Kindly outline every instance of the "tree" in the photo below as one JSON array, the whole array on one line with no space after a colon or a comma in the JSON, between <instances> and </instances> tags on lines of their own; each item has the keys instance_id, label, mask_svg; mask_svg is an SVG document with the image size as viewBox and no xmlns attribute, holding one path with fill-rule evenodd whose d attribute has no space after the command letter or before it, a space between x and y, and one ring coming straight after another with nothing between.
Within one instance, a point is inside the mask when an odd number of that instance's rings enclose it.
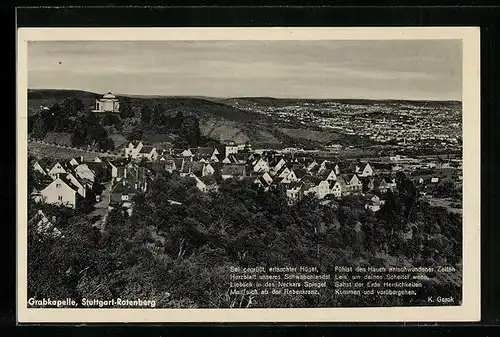
<instances>
[{"instance_id":1,"label":"tree","mask_svg":"<svg viewBox=\"0 0 500 337\"><path fill-rule=\"evenodd\" d=\"M87 122L85 118L81 117L76 120L74 126L75 124L74 130L73 128L71 140L73 146L78 147L80 147L86 144L87 132Z\"/></svg>"},{"instance_id":2,"label":"tree","mask_svg":"<svg viewBox=\"0 0 500 337\"><path fill-rule=\"evenodd\" d=\"M159 131L163 130L166 124L166 119L165 114L163 108L160 104L156 104L153 108L151 118L151 124L155 126L158 132Z\"/></svg>"},{"instance_id":3,"label":"tree","mask_svg":"<svg viewBox=\"0 0 500 337\"><path fill-rule=\"evenodd\" d=\"M82 102L79 98L74 97L70 97L64 99L59 102L59 105L63 114L68 117L74 117L84 110L84 106Z\"/></svg>"},{"instance_id":4,"label":"tree","mask_svg":"<svg viewBox=\"0 0 500 337\"><path fill-rule=\"evenodd\" d=\"M43 139L48 131L45 129L45 125L42 117L38 116L40 117L36 117L36 119L33 125L32 133L32 137L33 137L36 139Z\"/></svg>"},{"instance_id":5,"label":"tree","mask_svg":"<svg viewBox=\"0 0 500 337\"><path fill-rule=\"evenodd\" d=\"M151 122L152 112L148 105L144 105L141 109L141 120L144 124L148 124Z\"/></svg>"},{"instance_id":6,"label":"tree","mask_svg":"<svg viewBox=\"0 0 500 337\"><path fill-rule=\"evenodd\" d=\"M184 116L182 111L178 111L173 119L173 125L174 130L180 130L184 120Z\"/></svg>"},{"instance_id":7,"label":"tree","mask_svg":"<svg viewBox=\"0 0 500 337\"><path fill-rule=\"evenodd\" d=\"M122 97L120 104L120 109L121 117L123 118L127 118L134 117L134 115L135 115L132 107L131 100L129 97Z\"/></svg>"},{"instance_id":8,"label":"tree","mask_svg":"<svg viewBox=\"0 0 500 337\"><path fill-rule=\"evenodd\" d=\"M446 177L441 180L436 186L433 194L437 197L447 198L448 197L457 197L459 194L456 188L455 182L450 178Z\"/></svg>"},{"instance_id":9,"label":"tree","mask_svg":"<svg viewBox=\"0 0 500 337\"><path fill-rule=\"evenodd\" d=\"M130 133L128 136L128 140L132 141L137 140L141 140L143 136L143 131L140 127L136 126Z\"/></svg>"},{"instance_id":10,"label":"tree","mask_svg":"<svg viewBox=\"0 0 500 337\"><path fill-rule=\"evenodd\" d=\"M199 122L196 116L192 115L185 117L181 126L181 131L180 129L181 134L186 140L191 147L199 146L200 142L201 134L199 127Z\"/></svg>"},{"instance_id":11,"label":"tree","mask_svg":"<svg viewBox=\"0 0 500 337\"><path fill-rule=\"evenodd\" d=\"M112 125L119 125L120 123L120 118L117 116L113 114L107 113L102 119L102 124L105 125L111 126Z\"/></svg>"},{"instance_id":12,"label":"tree","mask_svg":"<svg viewBox=\"0 0 500 337\"><path fill-rule=\"evenodd\" d=\"M112 139L108 137L103 137L99 139L98 142L99 149L106 150L104 151L110 150L114 150L115 147Z\"/></svg>"},{"instance_id":13,"label":"tree","mask_svg":"<svg viewBox=\"0 0 500 337\"><path fill-rule=\"evenodd\" d=\"M47 122L51 121L53 123L51 124L53 132L63 132L67 131L70 124L68 117L64 112L58 103L55 103L50 109L49 107L48 113L53 117L52 120L47 120Z\"/></svg>"}]
</instances>

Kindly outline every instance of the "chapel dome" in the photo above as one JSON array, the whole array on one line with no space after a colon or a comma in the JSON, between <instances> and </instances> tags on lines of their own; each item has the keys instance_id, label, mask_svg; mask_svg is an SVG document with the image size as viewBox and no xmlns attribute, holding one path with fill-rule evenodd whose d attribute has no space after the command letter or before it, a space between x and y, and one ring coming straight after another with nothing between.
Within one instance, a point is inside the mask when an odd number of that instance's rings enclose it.
<instances>
[{"instance_id":1,"label":"chapel dome","mask_svg":"<svg viewBox=\"0 0 500 337\"><path fill-rule=\"evenodd\" d=\"M114 95L110 92L109 92L103 96L103 98L108 99L114 99L117 97Z\"/></svg>"}]
</instances>

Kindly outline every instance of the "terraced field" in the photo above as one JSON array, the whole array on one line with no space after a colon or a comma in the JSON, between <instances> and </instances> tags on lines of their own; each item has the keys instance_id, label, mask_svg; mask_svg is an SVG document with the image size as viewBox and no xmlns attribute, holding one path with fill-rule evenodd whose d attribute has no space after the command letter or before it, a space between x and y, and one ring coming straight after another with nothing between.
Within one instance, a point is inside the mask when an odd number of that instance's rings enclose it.
<instances>
[{"instance_id":1,"label":"terraced field","mask_svg":"<svg viewBox=\"0 0 500 337\"><path fill-rule=\"evenodd\" d=\"M120 156L118 154L110 153L102 153L75 148L60 146L53 144L32 141L28 141L28 153L38 158L45 158L49 157L55 159L68 160L72 158L83 156L85 161L89 161L94 160L97 156L101 157L108 157L115 158Z\"/></svg>"}]
</instances>

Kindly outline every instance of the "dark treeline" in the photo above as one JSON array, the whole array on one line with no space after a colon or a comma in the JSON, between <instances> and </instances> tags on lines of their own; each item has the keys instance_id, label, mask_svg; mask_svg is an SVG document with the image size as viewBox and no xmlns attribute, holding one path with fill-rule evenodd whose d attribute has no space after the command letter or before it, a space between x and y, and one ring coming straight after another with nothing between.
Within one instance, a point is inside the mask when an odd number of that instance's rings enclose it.
<instances>
[{"instance_id":1,"label":"dark treeline","mask_svg":"<svg viewBox=\"0 0 500 337\"><path fill-rule=\"evenodd\" d=\"M217 192L205 194L198 190L193 180L161 171L151 184L147 193L136 196L134 210L131 216L119 208L111 211L104 231L90 230L88 223L75 215L59 216L56 226L63 232L64 238L45 237L29 227L29 296L44 297L102 298L107 299L115 297L155 299L158 307L175 308L198 307L222 308L235 307L266 307L387 306L407 304L427 305L427 297L432 295L461 297L461 282L433 279L417 297L339 296L334 294L333 279L319 296L308 295L292 296L267 296L231 295L230 290L230 267L316 266L323 273L334 274L334 265L389 266L425 266L452 265L461 273L461 259L462 225L459 217L418 200L417 190L404 175L398 175L399 189L387 195L384 207L377 214L364 210L356 196L346 198L337 204L322 205L316 198L305 198L293 206L287 206L285 195L279 189L268 192L256 189L251 181L225 180ZM182 204L170 203L172 199Z\"/></svg>"},{"instance_id":2,"label":"dark treeline","mask_svg":"<svg viewBox=\"0 0 500 337\"><path fill-rule=\"evenodd\" d=\"M138 135L146 131L153 132L157 134L172 134L177 136L175 141L174 146L180 148L203 146L212 146L220 144L212 139L202 136L200 129L200 122L198 116L191 114L185 114L181 109L167 110L162 103L157 103L151 106L146 104L141 106L140 112L142 127L134 130L134 134L130 137L133 139L138 139Z\"/></svg>"},{"instance_id":3,"label":"dark treeline","mask_svg":"<svg viewBox=\"0 0 500 337\"><path fill-rule=\"evenodd\" d=\"M74 97L69 97L56 102L50 108L33 114L28 121L28 132L33 138L42 139L49 133L70 133L72 146L80 147L90 145L103 150L114 150L114 144L109 135L113 132L121 133L129 140L144 140L145 134L162 134L174 136L174 146L181 148L190 147L220 145L217 141L203 136L200 131L199 118L193 114L185 115L181 108L174 111L166 110L162 104L158 103L153 105L145 103L134 104L130 98L126 97L120 98L120 116L113 114L107 114L100 118L93 114L90 107L85 107L81 100ZM132 119L137 115L141 116L139 120Z\"/></svg>"},{"instance_id":4,"label":"dark treeline","mask_svg":"<svg viewBox=\"0 0 500 337\"><path fill-rule=\"evenodd\" d=\"M102 150L113 150L114 146L113 141L109 137L108 132L101 124L98 118L90 110L85 108L81 100L77 98L67 98L53 104L49 109L43 110L28 119L28 132L33 138L42 139L50 132L61 133L70 133L72 146L79 147L89 145ZM105 125L111 123L108 118L101 123Z\"/></svg>"}]
</instances>

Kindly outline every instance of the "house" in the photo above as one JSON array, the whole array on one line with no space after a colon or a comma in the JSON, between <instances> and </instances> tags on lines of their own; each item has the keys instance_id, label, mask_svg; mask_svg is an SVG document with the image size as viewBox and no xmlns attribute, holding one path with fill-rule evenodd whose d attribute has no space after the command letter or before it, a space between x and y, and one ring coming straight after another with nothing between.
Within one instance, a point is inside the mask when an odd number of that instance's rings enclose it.
<instances>
[{"instance_id":1,"label":"house","mask_svg":"<svg viewBox=\"0 0 500 337\"><path fill-rule=\"evenodd\" d=\"M390 189L389 185L386 180L385 178L380 179L382 180L375 181L374 186L375 184L375 189L378 189L381 193L385 193L386 192Z\"/></svg>"},{"instance_id":2,"label":"house","mask_svg":"<svg viewBox=\"0 0 500 337\"><path fill-rule=\"evenodd\" d=\"M275 176L279 178L280 180L285 178L289 175L291 171L287 166L283 166L280 170L280 171L277 172Z\"/></svg>"},{"instance_id":3,"label":"house","mask_svg":"<svg viewBox=\"0 0 500 337\"><path fill-rule=\"evenodd\" d=\"M304 169L297 165L294 165L292 169L295 175L296 179L300 181L300 180L308 174L308 172Z\"/></svg>"},{"instance_id":4,"label":"house","mask_svg":"<svg viewBox=\"0 0 500 337\"><path fill-rule=\"evenodd\" d=\"M207 164L203 164L202 173L201 175L203 176L212 175L215 173L215 169L214 168L210 163L205 163Z\"/></svg>"},{"instance_id":5,"label":"house","mask_svg":"<svg viewBox=\"0 0 500 337\"><path fill-rule=\"evenodd\" d=\"M61 205L71 208L79 208L83 199L78 192L78 188L69 181L65 177L59 176L54 180L40 192L42 196L43 202L50 204Z\"/></svg>"},{"instance_id":6,"label":"house","mask_svg":"<svg viewBox=\"0 0 500 337\"><path fill-rule=\"evenodd\" d=\"M58 178L61 175L63 175L67 173L66 169L65 169L61 163L58 162L54 164L54 166L48 171L48 175L53 179L54 179Z\"/></svg>"},{"instance_id":7,"label":"house","mask_svg":"<svg viewBox=\"0 0 500 337\"><path fill-rule=\"evenodd\" d=\"M207 192L207 185L201 180L193 173L190 173L188 176L189 178L194 179L196 183L196 187L202 192L204 193Z\"/></svg>"},{"instance_id":8,"label":"house","mask_svg":"<svg viewBox=\"0 0 500 337\"><path fill-rule=\"evenodd\" d=\"M113 187L112 186L110 194L110 204L121 205L125 207L132 207L132 200L134 196L140 193L138 186L130 181L124 179L115 183Z\"/></svg>"},{"instance_id":9,"label":"house","mask_svg":"<svg viewBox=\"0 0 500 337\"><path fill-rule=\"evenodd\" d=\"M72 158L69 162L69 164L73 167L77 166L83 163L84 163L83 156L79 157Z\"/></svg>"},{"instance_id":10,"label":"house","mask_svg":"<svg viewBox=\"0 0 500 337\"><path fill-rule=\"evenodd\" d=\"M139 153L144 145L140 140L138 143L134 142L130 142L127 147L124 148L124 153L125 157L129 157L134 159L137 158L138 153Z\"/></svg>"},{"instance_id":11,"label":"house","mask_svg":"<svg viewBox=\"0 0 500 337\"><path fill-rule=\"evenodd\" d=\"M158 153L155 147L151 146L143 146L137 154L135 158L140 159L145 158L149 161L156 161L158 157Z\"/></svg>"},{"instance_id":12,"label":"house","mask_svg":"<svg viewBox=\"0 0 500 337\"><path fill-rule=\"evenodd\" d=\"M281 170L280 169L286 164L286 161L282 158L280 158L280 159L273 168L272 170L273 172L277 172Z\"/></svg>"},{"instance_id":13,"label":"house","mask_svg":"<svg viewBox=\"0 0 500 337\"><path fill-rule=\"evenodd\" d=\"M331 189L332 193L335 197L340 198L345 195L351 194L348 185L344 179L343 177L338 177L337 181L335 183Z\"/></svg>"},{"instance_id":14,"label":"house","mask_svg":"<svg viewBox=\"0 0 500 337\"><path fill-rule=\"evenodd\" d=\"M192 157L190 158L194 157L194 155L192 151L190 150L192 149L187 149L181 152L181 154L182 157Z\"/></svg>"},{"instance_id":15,"label":"house","mask_svg":"<svg viewBox=\"0 0 500 337\"><path fill-rule=\"evenodd\" d=\"M210 158L210 161L215 162L219 162L222 160L220 159L224 159L222 155L221 155L217 149L214 149L214 152Z\"/></svg>"},{"instance_id":16,"label":"house","mask_svg":"<svg viewBox=\"0 0 500 337\"><path fill-rule=\"evenodd\" d=\"M255 157L253 153L247 152L239 152L235 154L231 154L231 155L237 163L245 163L245 164L255 159ZM267 165L269 166L267 162L266 160Z\"/></svg>"},{"instance_id":17,"label":"house","mask_svg":"<svg viewBox=\"0 0 500 337\"><path fill-rule=\"evenodd\" d=\"M363 187L363 191L373 191L375 188L375 183L376 179L371 177L364 177L360 179L362 183Z\"/></svg>"},{"instance_id":18,"label":"house","mask_svg":"<svg viewBox=\"0 0 500 337\"><path fill-rule=\"evenodd\" d=\"M337 175L336 175L334 170L332 169L326 169L320 173L319 176L320 176L326 180L329 181L336 181L337 179Z\"/></svg>"},{"instance_id":19,"label":"house","mask_svg":"<svg viewBox=\"0 0 500 337\"><path fill-rule=\"evenodd\" d=\"M268 172L264 172L262 175L258 175L254 181L255 184L267 191L270 187L273 182L273 180L271 176L270 176Z\"/></svg>"},{"instance_id":20,"label":"house","mask_svg":"<svg viewBox=\"0 0 500 337\"><path fill-rule=\"evenodd\" d=\"M227 156L234 153L238 153L239 149L239 146L234 143L236 142L231 141L230 143L225 146L225 151L224 155Z\"/></svg>"},{"instance_id":21,"label":"house","mask_svg":"<svg viewBox=\"0 0 500 337\"><path fill-rule=\"evenodd\" d=\"M223 179L227 179L235 177L244 177L246 173L245 165L239 164L224 164L221 169L221 175Z\"/></svg>"},{"instance_id":22,"label":"house","mask_svg":"<svg viewBox=\"0 0 500 337\"><path fill-rule=\"evenodd\" d=\"M60 237L62 234L59 229L55 227L54 223L56 219L52 216L52 221L49 220L42 210L38 210L36 214L27 222L30 227L32 226L36 229L37 233L55 238Z\"/></svg>"},{"instance_id":23,"label":"house","mask_svg":"<svg viewBox=\"0 0 500 337\"><path fill-rule=\"evenodd\" d=\"M289 170L289 174L285 176L287 177L282 178L280 182L283 184L287 184L291 182L294 182L299 181L299 180L295 174L296 173L292 170Z\"/></svg>"},{"instance_id":24,"label":"house","mask_svg":"<svg viewBox=\"0 0 500 337\"><path fill-rule=\"evenodd\" d=\"M37 160L33 165L33 170L40 173L44 175L47 175L48 173Z\"/></svg>"},{"instance_id":25,"label":"house","mask_svg":"<svg viewBox=\"0 0 500 337\"><path fill-rule=\"evenodd\" d=\"M370 194L368 194L364 197L368 200L367 201L365 205L365 209L371 210L372 212L376 212L380 210L380 209L383 204L379 197L376 195Z\"/></svg>"},{"instance_id":26,"label":"house","mask_svg":"<svg viewBox=\"0 0 500 337\"><path fill-rule=\"evenodd\" d=\"M217 192L219 189L219 187L216 180L215 180L213 176L208 175L206 176L200 178L200 179L206 186L206 192Z\"/></svg>"},{"instance_id":27,"label":"house","mask_svg":"<svg viewBox=\"0 0 500 337\"><path fill-rule=\"evenodd\" d=\"M362 190L362 183L361 181L355 173L348 182L348 185L351 193L361 192Z\"/></svg>"},{"instance_id":28,"label":"house","mask_svg":"<svg viewBox=\"0 0 500 337\"><path fill-rule=\"evenodd\" d=\"M209 147L198 147L196 148L190 148L189 150L193 156L199 159L203 158L204 159L209 159L221 153L215 148ZM189 156L189 152L186 152L187 156Z\"/></svg>"},{"instance_id":29,"label":"house","mask_svg":"<svg viewBox=\"0 0 500 337\"><path fill-rule=\"evenodd\" d=\"M391 178L387 180L387 183L388 189L393 190L395 190L397 187L396 179L393 177L391 177Z\"/></svg>"},{"instance_id":30,"label":"house","mask_svg":"<svg viewBox=\"0 0 500 337\"><path fill-rule=\"evenodd\" d=\"M298 182L292 182L292 183L286 185L286 195L288 204L290 205L296 202L300 199L300 194L302 186L302 184Z\"/></svg>"},{"instance_id":31,"label":"house","mask_svg":"<svg viewBox=\"0 0 500 337\"><path fill-rule=\"evenodd\" d=\"M266 160L262 159L264 158L259 158L252 163L254 172L267 172L270 170L269 165Z\"/></svg>"},{"instance_id":32,"label":"house","mask_svg":"<svg viewBox=\"0 0 500 337\"><path fill-rule=\"evenodd\" d=\"M87 164L80 164L74 168L74 172L75 172L78 179L90 181L93 184L95 181L95 173L92 169L91 170Z\"/></svg>"},{"instance_id":33,"label":"house","mask_svg":"<svg viewBox=\"0 0 500 337\"><path fill-rule=\"evenodd\" d=\"M265 191L269 190L271 183L268 183L262 176L258 176L254 181L254 185L255 184L259 187L265 190Z\"/></svg>"},{"instance_id":34,"label":"house","mask_svg":"<svg viewBox=\"0 0 500 337\"><path fill-rule=\"evenodd\" d=\"M78 193L79 193L81 197L85 198L86 194L86 189L85 185L76 178L75 175L70 172L68 172L68 173L65 177L65 178L78 188Z\"/></svg>"},{"instance_id":35,"label":"house","mask_svg":"<svg viewBox=\"0 0 500 337\"><path fill-rule=\"evenodd\" d=\"M363 169L359 174L362 177L368 177L373 176L374 173L372 168L369 163L366 163L366 164Z\"/></svg>"},{"instance_id":36,"label":"house","mask_svg":"<svg viewBox=\"0 0 500 337\"><path fill-rule=\"evenodd\" d=\"M319 165L316 161L317 160L313 160L307 167L307 171L311 172L314 169Z\"/></svg>"},{"instance_id":37,"label":"house","mask_svg":"<svg viewBox=\"0 0 500 337\"><path fill-rule=\"evenodd\" d=\"M118 174L116 180L111 189L110 198L111 203L121 205L127 207L132 207L132 198L136 195L140 193L146 192L148 184L148 177L150 173L148 169L129 162L127 165L118 167Z\"/></svg>"},{"instance_id":38,"label":"house","mask_svg":"<svg viewBox=\"0 0 500 337\"><path fill-rule=\"evenodd\" d=\"M180 170L178 170L179 172L180 177L185 177L190 175L193 173L202 176L203 164L193 161L185 161L182 166Z\"/></svg>"},{"instance_id":39,"label":"house","mask_svg":"<svg viewBox=\"0 0 500 337\"><path fill-rule=\"evenodd\" d=\"M340 168L340 167L337 163L334 168L335 174L338 175L341 173Z\"/></svg>"},{"instance_id":40,"label":"house","mask_svg":"<svg viewBox=\"0 0 500 337\"><path fill-rule=\"evenodd\" d=\"M326 180L322 180L317 186L317 195L318 199L324 199L325 196L331 193L330 184L330 182Z\"/></svg>"},{"instance_id":41,"label":"house","mask_svg":"<svg viewBox=\"0 0 500 337\"><path fill-rule=\"evenodd\" d=\"M111 161L107 161L106 163L108 168L110 171L112 180L116 179L118 172L117 168Z\"/></svg>"}]
</instances>

